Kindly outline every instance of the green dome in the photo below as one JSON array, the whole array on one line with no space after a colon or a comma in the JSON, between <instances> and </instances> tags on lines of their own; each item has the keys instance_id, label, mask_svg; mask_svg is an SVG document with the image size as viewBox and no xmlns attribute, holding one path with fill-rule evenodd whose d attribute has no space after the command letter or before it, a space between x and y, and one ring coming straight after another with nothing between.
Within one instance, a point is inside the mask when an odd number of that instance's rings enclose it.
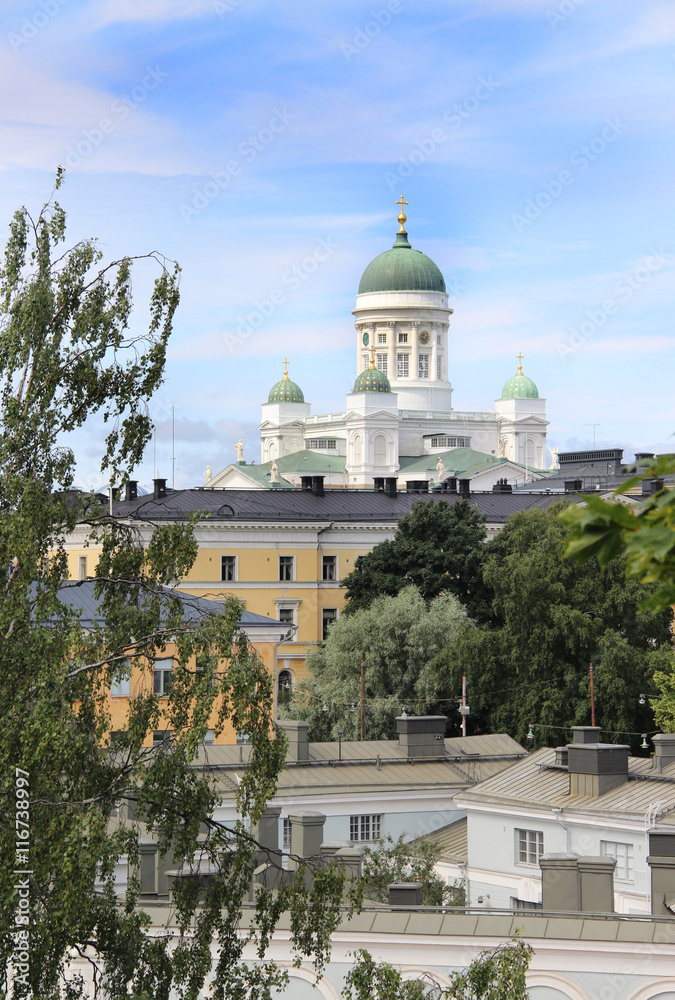
<instances>
[{"instance_id":1,"label":"green dome","mask_svg":"<svg viewBox=\"0 0 675 1000\"><path fill-rule=\"evenodd\" d=\"M357 294L385 291L427 291L445 293L446 287L442 273L435 263L422 252L412 249L408 241L407 232L398 232L393 248L384 252L370 262L363 273Z\"/></svg>"},{"instance_id":2,"label":"green dome","mask_svg":"<svg viewBox=\"0 0 675 1000\"><path fill-rule=\"evenodd\" d=\"M535 399L539 398L538 390L535 384L530 378L523 374L521 365L519 364L517 373L508 380L503 388L501 398L504 400L522 398Z\"/></svg>"},{"instance_id":3,"label":"green dome","mask_svg":"<svg viewBox=\"0 0 675 1000\"><path fill-rule=\"evenodd\" d=\"M300 387L286 376L271 388L268 398L268 403L304 403L304 396Z\"/></svg>"},{"instance_id":4,"label":"green dome","mask_svg":"<svg viewBox=\"0 0 675 1000\"><path fill-rule=\"evenodd\" d=\"M358 375L354 385L352 393L376 392L380 393L382 392L391 393L391 387L388 378L373 365Z\"/></svg>"}]
</instances>

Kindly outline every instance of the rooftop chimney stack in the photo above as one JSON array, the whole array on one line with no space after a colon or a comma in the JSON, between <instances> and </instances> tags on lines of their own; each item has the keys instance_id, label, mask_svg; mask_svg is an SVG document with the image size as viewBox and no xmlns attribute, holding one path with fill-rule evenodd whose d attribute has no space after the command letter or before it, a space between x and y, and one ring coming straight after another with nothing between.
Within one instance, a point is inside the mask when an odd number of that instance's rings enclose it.
<instances>
[{"instance_id":1,"label":"rooftop chimney stack","mask_svg":"<svg viewBox=\"0 0 675 1000\"><path fill-rule=\"evenodd\" d=\"M166 483L166 478L155 478L153 481L153 497L155 500L164 498L167 494Z\"/></svg>"},{"instance_id":2,"label":"rooftop chimney stack","mask_svg":"<svg viewBox=\"0 0 675 1000\"><path fill-rule=\"evenodd\" d=\"M573 727L574 742L568 745L568 768L570 777L569 790L571 795L598 797L628 781L628 756L630 748L626 745L610 744L602 744L597 741L600 730L596 727Z\"/></svg>"},{"instance_id":3,"label":"rooftop chimney stack","mask_svg":"<svg viewBox=\"0 0 675 1000\"><path fill-rule=\"evenodd\" d=\"M397 481L396 477L387 477L384 481L384 491L388 497L396 497L397 493Z\"/></svg>"},{"instance_id":4,"label":"rooftop chimney stack","mask_svg":"<svg viewBox=\"0 0 675 1000\"><path fill-rule=\"evenodd\" d=\"M461 496L469 498L470 494L470 487L471 479L459 479L459 492Z\"/></svg>"},{"instance_id":5,"label":"rooftop chimney stack","mask_svg":"<svg viewBox=\"0 0 675 1000\"><path fill-rule=\"evenodd\" d=\"M662 773L663 768L667 767L671 764L675 763L675 734L657 734L652 737L655 749L654 763L658 774Z\"/></svg>"},{"instance_id":6,"label":"rooftop chimney stack","mask_svg":"<svg viewBox=\"0 0 675 1000\"><path fill-rule=\"evenodd\" d=\"M403 716L396 719L399 738L399 749L405 753L410 758L436 758L445 756L445 745L444 740L447 721L446 716L427 716L411 717Z\"/></svg>"},{"instance_id":7,"label":"rooftop chimney stack","mask_svg":"<svg viewBox=\"0 0 675 1000\"><path fill-rule=\"evenodd\" d=\"M423 886L421 882L403 882L399 883L393 883L388 885L388 900L390 906L420 906L422 902L422 888Z\"/></svg>"},{"instance_id":8,"label":"rooftop chimney stack","mask_svg":"<svg viewBox=\"0 0 675 1000\"><path fill-rule=\"evenodd\" d=\"M672 917L675 912L675 832L649 832L649 854L647 858L647 862L651 871L651 888L652 914L656 916L665 916Z\"/></svg>"},{"instance_id":9,"label":"rooftop chimney stack","mask_svg":"<svg viewBox=\"0 0 675 1000\"><path fill-rule=\"evenodd\" d=\"M309 761L309 744L308 735L309 725L307 722L299 720L284 720L278 722L277 726L285 732L288 740L288 746L286 758L286 763L299 763Z\"/></svg>"},{"instance_id":10,"label":"rooftop chimney stack","mask_svg":"<svg viewBox=\"0 0 675 1000\"><path fill-rule=\"evenodd\" d=\"M137 498L137 488L138 484L137 481L130 480L126 483L125 490L125 501L129 502Z\"/></svg>"}]
</instances>

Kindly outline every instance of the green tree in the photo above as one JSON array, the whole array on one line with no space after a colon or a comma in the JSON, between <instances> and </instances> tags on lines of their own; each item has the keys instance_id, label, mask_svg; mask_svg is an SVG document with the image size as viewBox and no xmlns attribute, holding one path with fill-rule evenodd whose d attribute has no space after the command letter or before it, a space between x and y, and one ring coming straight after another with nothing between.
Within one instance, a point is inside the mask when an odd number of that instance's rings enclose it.
<instances>
[{"instance_id":1,"label":"green tree","mask_svg":"<svg viewBox=\"0 0 675 1000\"><path fill-rule=\"evenodd\" d=\"M388 886L395 882L422 882L422 905L463 905L465 901L464 884L458 879L453 886L447 885L443 878L435 873L435 866L441 855L441 846L425 839L407 843L402 833L396 841L389 835L373 847L363 846L365 856L362 870L364 897L382 902L388 902Z\"/></svg>"},{"instance_id":2,"label":"green tree","mask_svg":"<svg viewBox=\"0 0 675 1000\"><path fill-rule=\"evenodd\" d=\"M651 591L635 579L627 581L621 561L600 567L594 558L583 565L563 558L567 529L557 516L561 508L557 505L543 512L536 508L510 517L502 533L486 545L485 579L493 592L494 623L461 633L455 643L424 668L418 689L431 700L457 689L462 673L467 676L473 730L507 732L522 741L530 723L536 723L537 743L554 745L566 741L568 726L590 723L589 662L595 664L595 700L597 720L607 733L637 733L654 728L650 705L640 706L639 693L650 690L654 673L669 658L671 611L640 610L641 603Z\"/></svg>"},{"instance_id":3,"label":"green tree","mask_svg":"<svg viewBox=\"0 0 675 1000\"><path fill-rule=\"evenodd\" d=\"M425 664L441 650L453 642L462 630L471 626L465 610L453 594L443 594L431 600L428 607L416 587L408 586L394 597L378 597L369 607L338 619L331 625L326 642L306 660L312 678L298 685L294 703L287 711L291 717L304 719L310 723L311 738L315 740L335 739L337 726L343 727L346 739L358 739L360 735L361 655L365 654L366 739L394 738L396 734L395 718L405 709L419 713L432 705L435 699L430 699L428 706L417 692L417 681Z\"/></svg>"},{"instance_id":4,"label":"green tree","mask_svg":"<svg viewBox=\"0 0 675 1000\"><path fill-rule=\"evenodd\" d=\"M462 972L450 974L451 985L447 989L438 985L431 975L405 982L400 972L389 963L376 963L366 951L357 951L353 965L346 977L346 984L342 994L344 1000L434 1000L528 1000L526 976L533 953L532 948L523 941L516 939L491 951L484 951Z\"/></svg>"},{"instance_id":5,"label":"green tree","mask_svg":"<svg viewBox=\"0 0 675 1000\"><path fill-rule=\"evenodd\" d=\"M299 876L275 898L262 890L252 932L262 964L249 969L241 964L240 902L248 893L257 846L246 830L262 813L284 759L284 739L270 739L271 678L237 633L241 607L233 601L220 613L193 620L172 585L186 574L197 555L191 524L157 528L143 549L133 528L72 492L75 458L67 436L98 413L106 427L101 467L114 482L124 481L140 458L152 432L146 403L162 381L167 340L178 301L178 270L153 253L144 260L159 266L145 331L131 331L131 258L103 265L95 241L85 240L65 249L65 213L52 198L35 219L23 208L14 215L0 273L0 564L5 568L0 597L0 808L0 989L4 989L15 948L28 944L29 962L14 981L12 997L89 996L83 983L64 984L71 953L90 961L111 1000L135 995L197 997L205 979L213 979L212 996L269 997L269 983L282 982L285 974L265 960L267 942L281 910L292 910L293 948L322 962L338 915L342 879L330 869L317 873L309 899ZM167 936L148 936L149 917L139 905L139 877L132 874L125 898L116 898L115 865L126 855L138 872L140 829L138 822L120 823L113 818L131 800L164 851L192 873L177 884L170 920L180 931L175 949ZM227 719L250 735L253 759L236 793L241 820L226 829L210 819L219 796L211 778L191 766L214 706L219 706L219 731ZM65 540L79 521L101 545L95 591L106 625L85 628L63 590L80 584L68 580ZM149 676L148 688L131 699L127 726L112 745L107 693L129 658ZM161 703L152 688L152 661L171 641L177 648L172 687ZM173 732L172 741L155 748L144 745L166 717ZM199 854L212 867L213 879L200 896ZM211 941L219 954L211 969Z\"/></svg>"},{"instance_id":6,"label":"green tree","mask_svg":"<svg viewBox=\"0 0 675 1000\"><path fill-rule=\"evenodd\" d=\"M394 539L380 543L367 555L358 557L353 571L344 581L347 591L346 613L350 614L369 607L377 596L393 596L406 586L415 585L427 602L442 593L455 594L466 607L470 617L477 621L487 620L490 612L489 599L482 577L485 537L484 519L465 499L454 502L421 500L414 504L409 514L399 521Z\"/></svg>"}]
</instances>

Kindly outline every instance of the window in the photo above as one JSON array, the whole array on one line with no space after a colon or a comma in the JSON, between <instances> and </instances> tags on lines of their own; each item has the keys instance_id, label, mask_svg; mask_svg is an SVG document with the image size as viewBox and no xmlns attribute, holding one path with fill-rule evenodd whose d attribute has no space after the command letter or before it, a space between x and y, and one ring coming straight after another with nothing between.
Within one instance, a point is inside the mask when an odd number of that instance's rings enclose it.
<instances>
[{"instance_id":1,"label":"window","mask_svg":"<svg viewBox=\"0 0 675 1000\"><path fill-rule=\"evenodd\" d=\"M439 334L437 336L437 344L440 345L442 344L442 336L443 335Z\"/></svg>"},{"instance_id":2,"label":"window","mask_svg":"<svg viewBox=\"0 0 675 1000\"><path fill-rule=\"evenodd\" d=\"M78 559L78 580L82 581L87 579L87 556L79 556Z\"/></svg>"},{"instance_id":3,"label":"window","mask_svg":"<svg viewBox=\"0 0 675 1000\"><path fill-rule=\"evenodd\" d=\"M362 354L362 370L366 370L370 365L369 356L368 354Z\"/></svg>"},{"instance_id":4,"label":"window","mask_svg":"<svg viewBox=\"0 0 675 1000\"><path fill-rule=\"evenodd\" d=\"M421 379L429 379L429 354L418 354L418 377Z\"/></svg>"},{"instance_id":5,"label":"window","mask_svg":"<svg viewBox=\"0 0 675 1000\"><path fill-rule=\"evenodd\" d=\"M322 638L324 641L327 637L330 625L338 618L338 612L336 608L324 608L322 611Z\"/></svg>"},{"instance_id":6,"label":"window","mask_svg":"<svg viewBox=\"0 0 675 1000\"><path fill-rule=\"evenodd\" d=\"M378 344L386 344L387 340L387 336L386 333L378 333L378 337L377 340Z\"/></svg>"},{"instance_id":7,"label":"window","mask_svg":"<svg viewBox=\"0 0 675 1000\"><path fill-rule=\"evenodd\" d=\"M291 825L290 818L284 817L282 821L282 848L285 850L290 850L291 842Z\"/></svg>"},{"instance_id":8,"label":"window","mask_svg":"<svg viewBox=\"0 0 675 1000\"><path fill-rule=\"evenodd\" d=\"M381 836L382 818L381 814L364 815L350 816L350 840L353 842L368 842L378 840Z\"/></svg>"},{"instance_id":9,"label":"window","mask_svg":"<svg viewBox=\"0 0 675 1000\"><path fill-rule=\"evenodd\" d=\"M244 731L236 732L236 745L244 745L250 743L250 738L248 733Z\"/></svg>"},{"instance_id":10,"label":"window","mask_svg":"<svg viewBox=\"0 0 675 1000\"><path fill-rule=\"evenodd\" d=\"M213 729L207 729L207 730L202 741L203 745L210 745L214 744L215 736Z\"/></svg>"},{"instance_id":11,"label":"window","mask_svg":"<svg viewBox=\"0 0 675 1000\"><path fill-rule=\"evenodd\" d=\"M294 619L294 612L293 608L279 608L277 614L278 620L283 623L292 625L295 624Z\"/></svg>"},{"instance_id":12,"label":"window","mask_svg":"<svg viewBox=\"0 0 675 1000\"><path fill-rule=\"evenodd\" d=\"M442 380L443 375L442 372L442 356L438 356L436 364L436 376L437 380Z\"/></svg>"},{"instance_id":13,"label":"window","mask_svg":"<svg viewBox=\"0 0 675 1000\"><path fill-rule=\"evenodd\" d=\"M378 353L376 356L376 365L377 369L385 375L389 374L388 373L388 357L386 353Z\"/></svg>"},{"instance_id":14,"label":"window","mask_svg":"<svg viewBox=\"0 0 675 1000\"><path fill-rule=\"evenodd\" d=\"M322 577L324 581L335 581L337 578L337 557L333 555L324 555L322 558Z\"/></svg>"},{"instance_id":15,"label":"window","mask_svg":"<svg viewBox=\"0 0 675 1000\"><path fill-rule=\"evenodd\" d=\"M541 910L543 905L541 902L534 902L520 899L516 897L511 897L510 899L511 909L532 911L533 910Z\"/></svg>"},{"instance_id":16,"label":"window","mask_svg":"<svg viewBox=\"0 0 675 1000\"><path fill-rule=\"evenodd\" d=\"M337 439L308 439L306 442L306 448L313 450L337 450Z\"/></svg>"},{"instance_id":17,"label":"window","mask_svg":"<svg viewBox=\"0 0 675 1000\"><path fill-rule=\"evenodd\" d=\"M232 555L223 555L221 558L221 581L236 581L236 557Z\"/></svg>"},{"instance_id":18,"label":"window","mask_svg":"<svg viewBox=\"0 0 675 1000\"><path fill-rule=\"evenodd\" d=\"M409 378L409 355L399 353L397 356L397 364L398 378Z\"/></svg>"},{"instance_id":19,"label":"window","mask_svg":"<svg viewBox=\"0 0 675 1000\"><path fill-rule=\"evenodd\" d=\"M169 742L172 733L168 730L164 730L162 731L155 731L153 734L153 746L156 747Z\"/></svg>"},{"instance_id":20,"label":"window","mask_svg":"<svg viewBox=\"0 0 675 1000\"><path fill-rule=\"evenodd\" d=\"M293 581L294 560L294 556L279 556L279 581Z\"/></svg>"},{"instance_id":21,"label":"window","mask_svg":"<svg viewBox=\"0 0 675 1000\"><path fill-rule=\"evenodd\" d=\"M627 881L634 879L633 845L627 843L600 841L600 852L602 856L613 858L616 860L616 866L614 874L616 879Z\"/></svg>"},{"instance_id":22,"label":"window","mask_svg":"<svg viewBox=\"0 0 675 1000\"><path fill-rule=\"evenodd\" d=\"M374 440L374 467L381 468L387 465L387 443L386 439L382 434L377 434Z\"/></svg>"},{"instance_id":23,"label":"window","mask_svg":"<svg viewBox=\"0 0 675 1000\"><path fill-rule=\"evenodd\" d=\"M401 344L407 344L408 342L408 334L406 333L399 333L398 336L398 343Z\"/></svg>"},{"instance_id":24,"label":"window","mask_svg":"<svg viewBox=\"0 0 675 1000\"><path fill-rule=\"evenodd\" d=\"M170 689L173 660L172 658L154 660L154 694L159 695L160 697L168 695Z\"/></svg>"},{"instance_id":25,"label":"window","mask_svg":"<svg viewBox=\"0 0 675 1000\"><path fill-rule=\"evenodd\" d=\"M293 684L292 675L290 670L284 669L279 672L278 677L278 705L286 705L290 703L292 699Z\"/></svg>"},{"instance_id":26,"label":"window","mask_svg":"<svg viewBox=\"0 0 675 1000\"><path fill-rule=\"evenodd\" d=\"M440 436L431 438L431 448L438 448L470 447L470 438L458 437L452 437Z\"/></svg>"},{"instance_id":27,"label":"window","mask_svg":"<svg viewBox=\"0 0 675 1000\"><path fill-rule=\"evenodd\" d=\"M125 660L123 666L117 665L116 669L117 675L116 679L111 681L111 697L131 697L131 665L129 660Z\"/></svg>"},{"instance_id":28,"label":"window","mask_svg":"<svg viewBox=\"0 0 675 1000\"><path fill-rule=\"evenodd\" d=\"M516 848L515 857L516 863L533 865L537 865L539 857L544 853L543 842L543 832L530 830L516 829Z\"/></svg>"}]
</instances>

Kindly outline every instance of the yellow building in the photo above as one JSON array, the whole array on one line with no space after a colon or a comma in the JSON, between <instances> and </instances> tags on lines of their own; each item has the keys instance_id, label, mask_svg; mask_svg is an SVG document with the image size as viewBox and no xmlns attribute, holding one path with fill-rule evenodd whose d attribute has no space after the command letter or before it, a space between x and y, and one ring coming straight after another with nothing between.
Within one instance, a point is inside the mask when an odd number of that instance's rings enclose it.
<instances>
[{"instance_id":1,"label":"yellow building","mask_svg":"<svg viewBox=\"0 0 675 1000\"><path fill-rule=\"evenodd\" d=\"M232 594L243 602L248 612L268 620L270 640L253 642L277 680L277 692L282 701L296 682L307 676L305 657L322 641L331 622L340 615L346 592L343 583L359 557L384 540L393 538L398 521L421 499L452 504L465 496L486 518L487 537L493 537L513 512L535 506L545 507L560 498L553 494L518 494L506 491L470 494L450 491L432 494L392 489L324 490L321 478L315 476L305 489L216 489L168 490L163 480L156 480L153 495L137 496L135 483L128 484L125 499L113 505L116 516L132 522L146 542L156 524L178 521L198 510L205 514L195 530L200 552L190 573L180 584L181 591L217 602ZM77 579L95 573L96 548L86 546L88 528L84 525L73 533L67 544L70 572ZM290 639L281 639L289 631Z\"/></svg>"}]
</instances>

